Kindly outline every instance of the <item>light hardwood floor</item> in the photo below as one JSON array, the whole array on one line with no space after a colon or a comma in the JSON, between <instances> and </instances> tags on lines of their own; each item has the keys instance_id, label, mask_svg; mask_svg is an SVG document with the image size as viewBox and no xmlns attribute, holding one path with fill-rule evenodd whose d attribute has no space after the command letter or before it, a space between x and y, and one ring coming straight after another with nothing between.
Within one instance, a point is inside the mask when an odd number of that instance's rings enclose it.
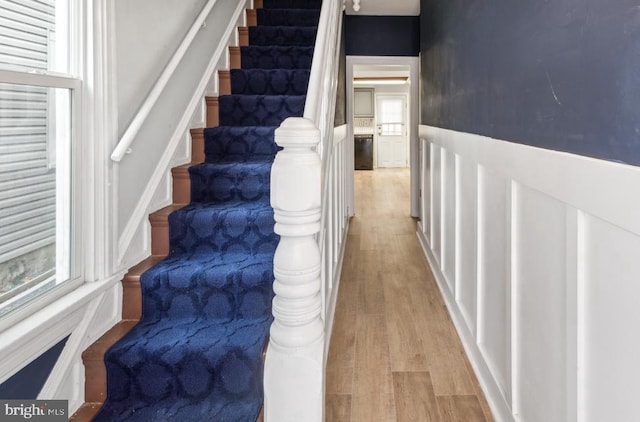
<instances>
[{"instance_id":1,"label":"light hardwood floor","mask_svg":"<svg viewBox=\"0 0 640 422\"><path fill-rule=\"evenodd\" d=\"M461 422L492 421L490 412L441 297L416 236L416 221L409 216L409 169L379 169L356 172L356 215L352 218L347 242L327 369L326 422L403 422L407 421L426 422Z\"/></svg>"}]
</instances>

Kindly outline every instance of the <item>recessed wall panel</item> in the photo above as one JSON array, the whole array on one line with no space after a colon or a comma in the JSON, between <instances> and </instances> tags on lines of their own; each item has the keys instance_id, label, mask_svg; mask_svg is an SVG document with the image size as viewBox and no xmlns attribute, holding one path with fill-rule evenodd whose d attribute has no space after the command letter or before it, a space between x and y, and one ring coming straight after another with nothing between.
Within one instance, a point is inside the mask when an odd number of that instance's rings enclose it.
<instances>
[{"instance_id":1,"label":"recessed wall panel","mask_svg":"<svg viewBox=\"0 0 640 422\"><path fill-rule=\"evenodd\" d=\"M437 145L431 143L431 229L431 236L430 238L432 251L438 263L441 263L441 195L442 189L441 182L442 178L441 171L441 148Z\"/></svg>"},{"instance_id":2,"label":"recessed wall panel","mask_svg":"<svg viewBox=\"0 0 640 422\"><path fill-rule=\"evenodd\" d=\"M579 386L579 411L584 422L617 421L637 421L640 414L640 331L638 327L640 320L640 237L594 217L586 217L583 225L584 231L581 262L582 268L578 286L583 302L578 305L580 309L578 323L583 334L578 349L584 369Z\"/></svg>"},{"instance_id":3,"label":"recessed wall panel","mask_svg":"<svg viewBox=\"0 0 640 422\"><path fill-rule=\"evenodd\" d=\"M456 204L455 200L456 194L456 169L455 154L447 149L442 149L442 158L443 162L442 171L442 175L443 179L442 184L443 189L442 196L443 205L442 210L442 269L450 291L454 293L455 287L455 252L456 238L455 234L456 214Z\"/></svg>"},{"instance_id":4,"label":"recessed wall panel","mask_svg":"<svg viewBox=\"0 0 640 422\"><path fill-rule=\"evenodd\" d=\"M516 184L513 191L512 234L512 272L513 316L515 327L513 342L514 400L514 411L524 421L566 422L567 408L567 386L566 373L567 349L565 340L567 336L566 321L567 302L566 289L566 213L565 204L541 193Z\"/></svg>"},{"instance_id":5,"label":"recessed wall panel","mask_svg":"<svg viewBox=\"0 0 640 422\"><path fill-rule=\"evenodd\" d=\"M456 300L470 332L475 336L476 332L476 298L477 268L476 263L477 251L477 164L456 154L456 281Z\"/></svg>"},{"instance_id":6,"label":"recessed wall panel","mask_svg":"<svg viewBox=\"0 0 640 422\"><path fill-rule=\"evenodd\" d=\"M478 294L478 345L495 380L507 400L511 398L510 383L511 374L510 339L510 292L508 272L507 237L507 182L501 174L492 171L483 166L478 166L478 173Z\"/></svg>"}]
</instances>

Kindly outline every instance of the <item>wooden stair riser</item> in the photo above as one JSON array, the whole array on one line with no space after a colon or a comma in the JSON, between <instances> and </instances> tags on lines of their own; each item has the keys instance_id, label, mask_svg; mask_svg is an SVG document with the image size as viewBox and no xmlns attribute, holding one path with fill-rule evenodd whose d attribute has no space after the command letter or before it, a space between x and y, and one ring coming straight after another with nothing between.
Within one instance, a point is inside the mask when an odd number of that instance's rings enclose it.
<instances>
[{"instance_id":1,"label":"wooden stair riser","mask_svg":"<svg viewBox=\"0 0 640 422\"><path fill-rule=\"evenodd\" d=\"M235 46L231 46L230 48L229 46L230 68L233 69L240 69L241 67L241 51L240 47Z\"/></svg>"},{"instance_id":2,"label":"wooden stair riser","mask_svg":"<svg viewBox=\"0 0 640 422\"><path fill-rule=\"evenodd\" d=\"M151 214L149 218L151 225L151 251L152 255L167 256L170 250L169 237L169 223L168 218L171 213L183 207L185 204L172 204L157 211Z\"/></svg>"},{"instance_id":3,"label":"wooden stair riser","mask_svg":"<svg viewBox=\"0 0 640 422\"><path fill-rule=\"evenodd\" d=\"M197 129L191 129L190 133L191 135L191 147L192 151L191 156L191 163L194 164L201 163L205 161L204 145L204 129L199 128Z\"/></svg>"},{"instance_id":4,"label":"wooden stair riser","mask_svg":"<svg viewBox=\"0 0 640 422\"><path fill-rule=\"evenodd\" d=\"M122 320L139 320L142 315L142 295L140 281L142 273L156 264L164 258L163 256L154 256L152 255L135 266L131 268L122 280L123 290L123 301Z\"/></svg>"},{"instance_id":5,"label":"wooden stair riser","mask_svg":"<svg viewBox=\"0 0 640 422\"><path fill-rule=\"evenodd\" d=\"M257 14L256 9L247 9L246 12L246 18L247 26L249 27L253 26L257 26Z\"/></svg>"},{"instance_id":6,"label":"wooden stair riser","mask_svg":"<svg viewBox=\"0 0 640 422\"><path fill-rule=\"evenodd\" d=\"M239 27L238 29L239 41L239 45L242 46L248 46L249 44L249 31L247 27Z\"/></svg>"},{"instance_id":7,"label":"wooden stair riser","mask_svg":"<svg viewBox=\"0 0 640 422\"><path fill-rule=\"evenodd\" d=\"M85 369L85 402L92 403L103 403L106 399L107 385L106 368L104 362L104 355L107 350L135 326L138 321L134 320L122 320L108 331L83 352L82 357Z\"/></svg>"},{"instance_id":8,"label":"wooden stair riser","mask_svg":"<svg viewBox=\"0 0 640 422\"><path fill-rule=\"evenodd\" d=\"M219 95L231 95L231 90L230 71L228 70L221 70L218 72L219 90Z\"/></svg>"},{"instance_id":9,"label":"wooden stair riser","mask_svg":"<svg viewBox=\"0 0 640 422\"><path fill-rule=\"evenodd\" d=\"M215 127L219 126L219 104L218 97L206 97L207 113L207 127Z\"/></svg>"},{"instance_id":10,"label":"wooden stair riser","mask_svg":"<svg viewBox=\"0 0 640 422\"><path fill-rule=\"evenodd\" d=\"M190 192L191 186L189 172L189 168L192 165L190 164L172 168L173 194L173 204L188 204L190 201Z\"/></svg>"}]
</instances>

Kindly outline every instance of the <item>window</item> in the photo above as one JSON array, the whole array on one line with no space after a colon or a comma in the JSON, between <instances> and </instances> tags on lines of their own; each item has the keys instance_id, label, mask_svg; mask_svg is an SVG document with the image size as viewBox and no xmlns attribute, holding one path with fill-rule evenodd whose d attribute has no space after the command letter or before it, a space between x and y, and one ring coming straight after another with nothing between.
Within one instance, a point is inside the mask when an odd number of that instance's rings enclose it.
<instances>
[{"instance_id":1,"label":"window","mask_svg":"<svg viewBox=\"0 0 640 422\"><path fill-rule=\"evenodd\" d=\"M72 34L79 33L74 26L76 13L70 0L0 0L0 316L5 315L59 286L79 278L78 263L75 258L78 234L76 221L79 215L74 208L78 202L73 186L75 182L80 104L80 80L72 75L75 70L73 52L78 50Z\"/></svg>"},{"instance_id":2,"label":"window","mask_svg":"<svg viewBox=\"0 0 640 422\"><path fill-rule=\"evenodd\" d=\"M380 134L384 136L399 136L403 135L404 123L404 103L402 99L392 98L386 98L381 102L380 107L381 107L379 120Z\"/></svg>"}]
</instances>

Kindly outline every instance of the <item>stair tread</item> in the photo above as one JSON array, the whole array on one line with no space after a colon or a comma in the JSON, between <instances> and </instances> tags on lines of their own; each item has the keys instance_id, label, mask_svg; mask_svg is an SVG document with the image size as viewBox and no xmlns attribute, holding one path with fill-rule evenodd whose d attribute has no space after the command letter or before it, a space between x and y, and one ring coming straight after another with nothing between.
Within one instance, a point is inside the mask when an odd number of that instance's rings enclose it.
<instances>
[{"instance_id":1,"label":"stair tread","mask_svg":"<svg viewBox=\"0 0 640 422\"><path fill-rule=\"evenodd\" d=\"M140 277L142 273L158 263L166 257L159 255L152 255L132 267L131 267L123 279L123 283L129 284L127 283L139 282Z\"/></svg>"},{"instance_id":2,"label":"stair tread","mask_svg":"<svg viewBox=\"0 0 640 422\"><path fill-rule=\"evenodd\" d=\"M101 360L105 352L133 328L138 322L134 320L122 320L104 334L83 352L82 357L84 361L95 360Z\"/></svg>"},{"instance_id":3,"label":"stair tread","mask_svg":"<svg viewBox=\"0 0 640 422\"><path fill-rule=\"evenodd\" d=\"M158 210L152 213L149 218L153 222L158 221L162 221L166 220L167 216L176 211L184 207L184 204L171 204Z\"/></svg>"}]
</instances>

